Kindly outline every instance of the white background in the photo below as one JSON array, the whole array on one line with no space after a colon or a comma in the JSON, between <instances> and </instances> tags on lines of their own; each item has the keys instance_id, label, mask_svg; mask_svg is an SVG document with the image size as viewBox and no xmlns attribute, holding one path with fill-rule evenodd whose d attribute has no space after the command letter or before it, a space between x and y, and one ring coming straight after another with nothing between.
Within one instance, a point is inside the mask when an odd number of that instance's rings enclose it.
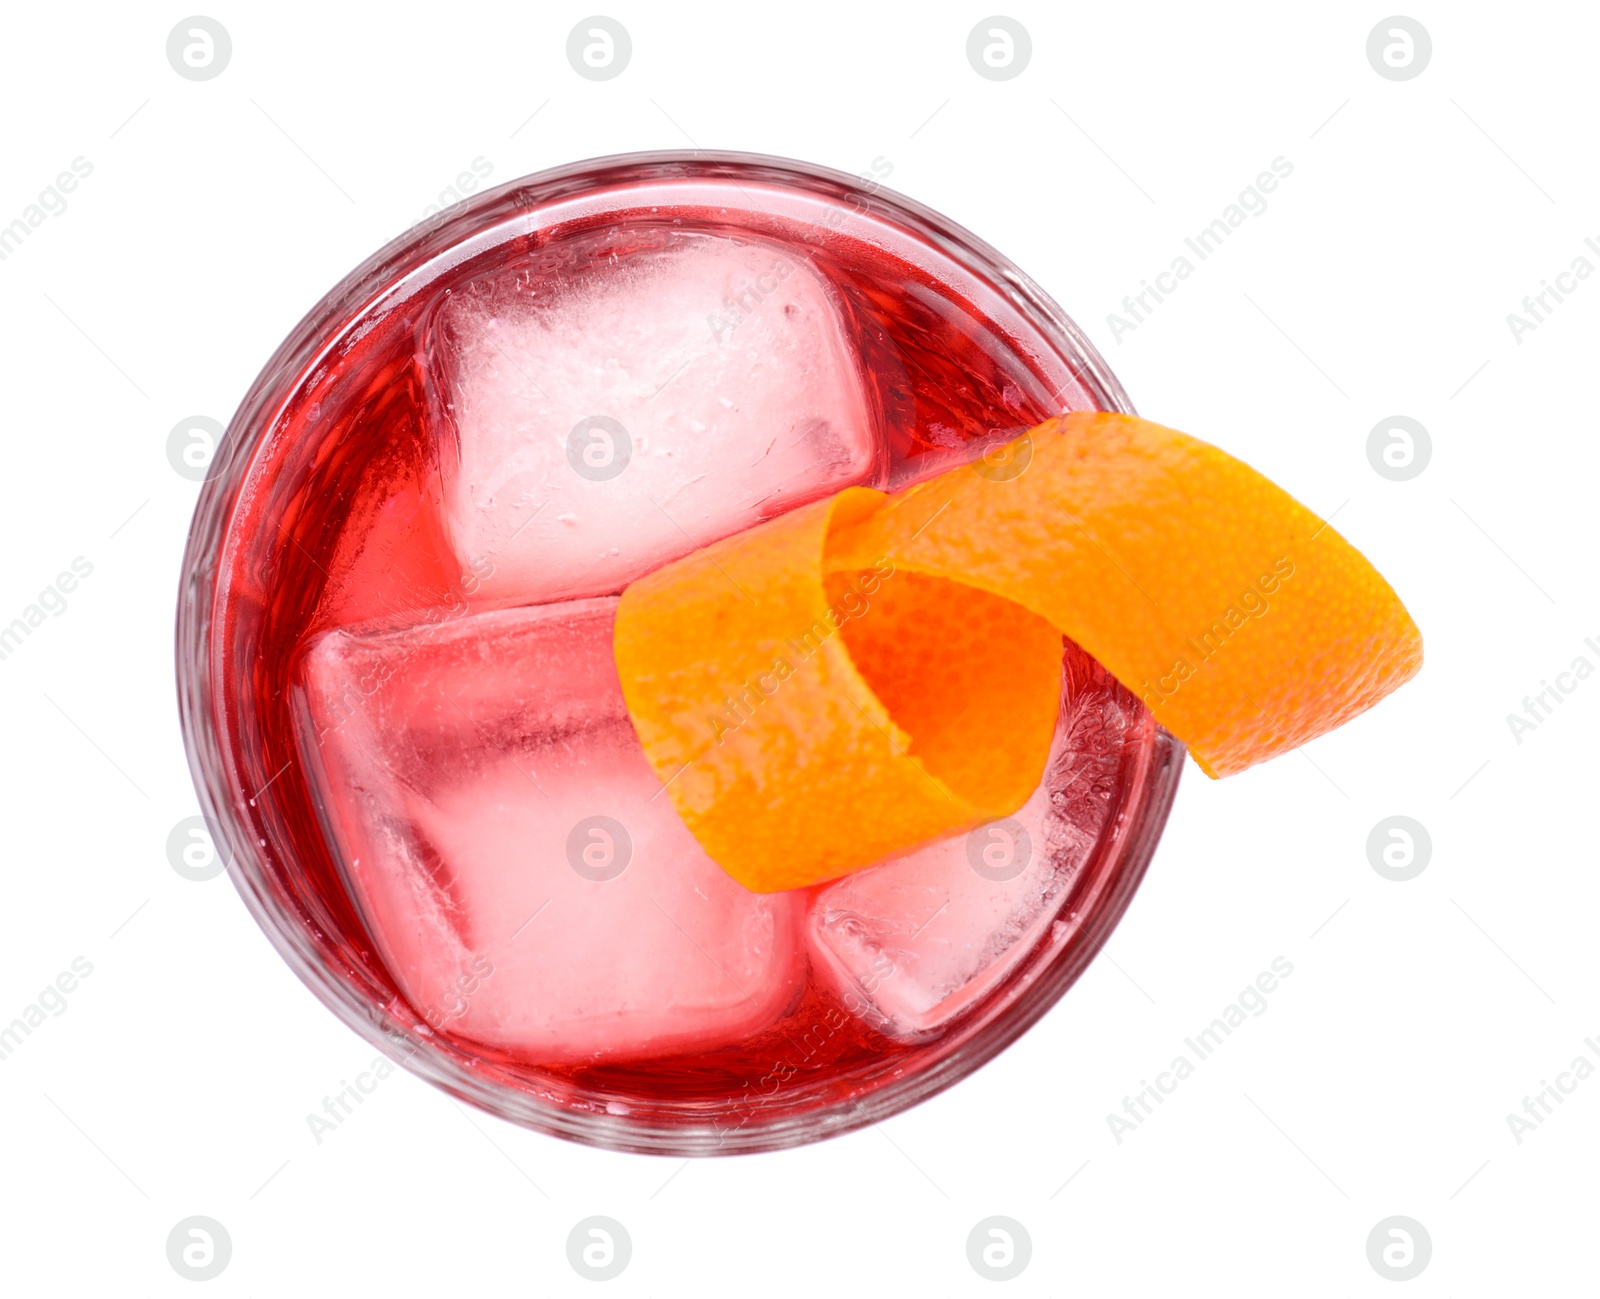
<instances>
[{"instance_id":1,"label":"white background","mask_svg":"<svg viewBox=\"0 0 1600 1299\"><path fill-rule=\"evenodd\" d=\"M1389 1294L1365 1255L1368 1231L1394 1213L1422 1222L1434 1248L1415 1295L1567 1294L1591 1287L1600 1078L1589 1079L1519 1145L1505 1118L1600 1035L1592 746L1600 677L1518 744L1504 718L1597 639L1594 378L1600 280L1590 280L1518 344L1505 316L1600 237L1594 7L1440 5L1408 11L1432 33L1432 64L1406 83L1381 79L1364 54L1381 6L1017 4L1034 49L1024 74L999 84L974 74L964 48L983 7L845 4L617 5L634 57L615 81L580 80L564 58L573 6L231 4L207 10L232 34L232 63L208 83L181 80L164 57L180 8L9 5L0 50L0 223L11 220L80 155L93 173L0 267L6 425L0 624L19 614L75 555L94 572L0 668L7 865L0 921L0 1023L82 955L94 972L1 1066L0 1283L9 1294L192 1294L165 1259L168 1230L193 1213L225 1224L234 1256L208 1293L591 1293L564 1256L567 1231L590 1213L624 1222L635 1252L611 1294L989 1293L965 1257L968 1230L993 1213L1023 1222L1034 1247L1015 1294ZM305 1117L374 1057L283 966L225 878L192 884L167 865L167 832L197 809L175 716L171 639L179 559L198 488L167 465L168 430L196 412L225 420L277 343L337 278L410 224L479 156L497 183L589 155L690 146L768 151L859 172L886 157L892 187L952 216L1027 269L1097 341L1143 413L1217 442L1329 514L1402 593L1427 639L1422 676L1342 732L1222 784L1189 769L1147 882L1100 960L1026 1039L956 1089L881 1126L786 1154L691 1162L595 1153L469 1112L402 1072L318 1146ZM1295 971L1248 1024L1119 1146L1105 1118L1278 955ZM1106 317L1279 155L1295 168L1270 201L1137 330L1114 342ZM1418 879L1396 884L1368 865L1367 832L1395 812L1427 826L1434 855ZM1394 413L1420 419L1434 440L1426 472L1395 484L1367 464L1368 431Z\"/></svg>"}]
</instances>

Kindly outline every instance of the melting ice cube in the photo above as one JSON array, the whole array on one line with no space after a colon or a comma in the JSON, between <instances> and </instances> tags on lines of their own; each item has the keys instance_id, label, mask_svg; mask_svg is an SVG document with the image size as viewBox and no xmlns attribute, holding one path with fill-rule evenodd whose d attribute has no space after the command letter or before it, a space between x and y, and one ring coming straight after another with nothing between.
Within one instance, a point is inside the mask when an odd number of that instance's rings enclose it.
<instances>
[{"instance_id":1,"label":"melting ice cube","mask_svg":"<svg viewBox=\"0 0 1600 1299\"><path fill-rule=\"evenodd\" d=\"M845 337L831 288L793 249L711 235L677 235L663 247L541 279L525 270L475 282L443 303L433 336L428 408L439 443L446 529L463 570L481 574L486 598L538 602L611 593L660 565L795 505L867 479L876 470L877 446L853 350Z\"/></svg>"},{"instance_id":2,"label":"melting ice cube","mask_svg":"<svg viewBox=\"0 0 1600 1299\"><path fill-rule=\"evenodd\" d=\"M698 848L647 763L625 711L610 646L616 600L601 599L459 617L402 631L323 634L308 650L296 712L301 747L352 892L393 976L413 1007L435 1027L545 1064L663 1053L741 1040L779 1018L797 993L802 975L800 895L756 895L734 882Z\"/></svg>"},{"instance_id":3,"label":"melting ice cube","mask_svg":"<svg viewBox=\"0 0 1600 1299\"><path fill-rule=\"evenodd\" d=\"M937 1029L971 1006L1013 971L1050 929L1071 883L1105 829L1110 791L1117 786L1124 740L1138 707L1098 665L1070 649L1059 725L1043 780L1028 802L1013 816L849 876L819 891L809 915L808 940L816 970L863 1017L890 1036L912 1041Z\"/></svg>"}]
</instances>

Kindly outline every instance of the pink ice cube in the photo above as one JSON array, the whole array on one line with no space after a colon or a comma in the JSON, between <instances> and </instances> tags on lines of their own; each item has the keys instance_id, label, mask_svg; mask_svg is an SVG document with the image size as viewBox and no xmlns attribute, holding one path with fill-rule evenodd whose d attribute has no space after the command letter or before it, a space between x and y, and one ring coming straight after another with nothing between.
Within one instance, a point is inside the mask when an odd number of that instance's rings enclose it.
<instances>
[{"instance_id":1,"label":"pink ice cube","mask_svg":"<svg viewBox=\"0 0 1600 1299\"><path fill-rule=\"evenodd\" d=\"M743 889L710 860L685 828L645 759L626 713L611 654L614 598L458 617L396 633L328 632L313 643L305 662L297 716L303 753L349 886L390 971L413 1007L437 1028L544 1064L661 1054L739 1041L776 1020L797 995L804 968L799 933L804 903L798 895L758 895Z\"/></svg>"},{"instance_id":2,"label":"pink ice cube","mask_svg":"<svg viewBox=\"0 0 1600 1299\"><path fill-rule=\"evenodd\" d=\"M1042 784L1014 816L845 877L820 891L810 911L807 933L813 963L821 978L880 1030L901 1040L915 1040L937 1030L974 1004L1012 972L1053 927L1072 882L1106 827L1109 792L1118 785L1123 738L1137 707L1102 669L1071 649L1063 694L1061 717ZM1060 939L1071 927L1069 923L1052 936Z\"/></svg>"},{"instance_id":3,"label":"pink ice cube","mask_svg":"<svg viewBox=\"0 0 1600 1299\"><path fill-rule=\"evenodd\" d=\"M441 450L444 527L463 571L479 574L486 599L540 602L611 593L666 562L790 508L873 476L879 451L854 350L845 335L834 291L795 249L710 235L685 235L586 272L582 265L542 278L524 270L479 280L447 299L430 334L429 412Z\"/></svg>"}]
</instances>

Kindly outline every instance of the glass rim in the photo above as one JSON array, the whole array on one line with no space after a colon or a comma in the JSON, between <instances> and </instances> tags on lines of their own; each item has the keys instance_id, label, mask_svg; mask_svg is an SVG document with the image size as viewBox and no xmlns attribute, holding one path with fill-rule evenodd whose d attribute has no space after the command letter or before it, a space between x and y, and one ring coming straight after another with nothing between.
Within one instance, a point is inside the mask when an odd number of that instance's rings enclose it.
<instances>
[{"instance_id":1,"label":"glass rim","mask_svg":"<svg viewBox=\"0 0 1600 1299\"><path fill-rule=\"evenodd\" d=\"M1127 394L1083 332L1037 284L990 245L931 209L876 183L864 194L860 177L803 162L751 152L667 150L613 155L574 162L510 181L452 205L397 236L341 280L299 321L253 381L219 442L198 498L182 562L175 643L180 724L201 811L246 907L290 968L339 1019L392 1060L457 1098L526 1127L599 1147L674 1156L751 1153L807 1143L878 1122L953 1085L1003 1051L1059 1000L1103 945L1129 905L1160 837L1183 764L1184 746L1152 720L1153 741L1137 782L1126 835L1110 823L1056 906L1064 909L1082 881L1106 881L1067 944L1040 959L1043 939L1017 967L1031 976L994 1018L942 1056L854 1099L741 1125L731 1138L711 1124L644 1124L635 1118L581 1110L485 1078L463 1065L419 1019L364 995L356 980L333 969L307 929L309 921L271 887L275 869L249 814L256 797L234 780L224 738L229 724L216 677L220 562L255 462L321 360L359 329L411 298L466 240L509 219L527 219L536 230L539 211L575 195L633 188L643 182L745 179L842 199L922 241L1003 298L1071 370L1099 409L1134 413ZM1098 859L1114 848L1118 859L1108 865Z\"/></svg>"}]
</instances>

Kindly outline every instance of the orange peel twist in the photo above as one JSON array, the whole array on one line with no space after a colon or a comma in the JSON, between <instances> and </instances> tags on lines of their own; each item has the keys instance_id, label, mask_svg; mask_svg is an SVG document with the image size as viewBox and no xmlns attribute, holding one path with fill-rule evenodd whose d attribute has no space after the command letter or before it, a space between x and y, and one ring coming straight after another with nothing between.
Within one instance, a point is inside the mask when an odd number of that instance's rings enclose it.
<instances>
[{"instance_id":1,"label":"orange peel twist","mask_svg":"<svg viewBox=\"0 0 1600 1299\"><path fill-rule=\"evenodd\" d=\"M1193 437L1128 415L1080 411L1049 421L986 458L891 495L854 487L709 546L628 586L619 603L613 645L625 700L645 753L691 832L729 874L756 892L816 884L1017 810L1038 786L1049 751L1059 700L1063 635L1078 643L1138 696L1213 778L1234 773L1300 745L1363 712L1419 670L1422 637L1389 584L1336 530L1246 464Z\"/></svg>"}]
</instances>

